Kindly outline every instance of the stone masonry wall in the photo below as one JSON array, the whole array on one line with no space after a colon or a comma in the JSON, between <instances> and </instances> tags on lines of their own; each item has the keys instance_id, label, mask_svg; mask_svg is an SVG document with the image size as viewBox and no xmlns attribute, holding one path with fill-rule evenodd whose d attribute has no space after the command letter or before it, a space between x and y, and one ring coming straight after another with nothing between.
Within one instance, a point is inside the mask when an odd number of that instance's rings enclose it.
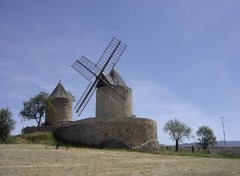
<instances>
[{"instance_id":1,"label":"stone masonry wall","mask_svg":"<svg viewBox=\"0 0 240 176\"><path fill-rule=\"evenodd\" d=\"M72 121L72 101L66 98L61 98L55 97L52 102L55 109L55 111L51 112L47 112L46 119L46 124L49 125L55 125L55 122L62 121Z\"/></svg>"},{"instance_id":2,"label":"stone masonry wall","mask_svg":"<svg viewBox=\"0 0 240 176\"><path fill-rule=\"evenodd\" d=\"M117 98L117 102L121 104L119 106L113 99L106 95L106 91L107 92L111 95L117 94L108 86L101 87L96 90L96 117L131 117L133 114L133 105L132 90L129 88L121 86L115 85L111 87L113 87L118 92L123 95L127 93L124 92L128 92L128 95L126 101L124 100L120 97L114 97Z\"/></svg>"},{"instance_id":3,"label":"stone masonry wall","mask_svg":"<svg viewBox=\"0 0 240 176\"><path fill-rule=\"evenodd\" d=\"M100 117L98 118L91 118L73 122L70 124L63 125L57 128L54 133L57 137L63 140L89 146L107 147L128 148L138 146L149 141L153 140L157 141L157 129L156 122L152 120L144 118L131 118L127 117L115 118Z\"/></svg>"},{"instance_id":4,"label":"stone masonry wall","mask_svg":"<svg viewBox=\"0 0 240 176\"><path fill-rule=\"evenodd\" d=\"M72 123L71 121L60 121L56 122L53 126L42 126L38 127L34 126L29 127L29 126L22 129L22 133L24 134L28 134L36 132L52 132L60 126L60 125Z\"/></svg>"},{"instance_id":5,"label":"stone masonry wall","mask_svg":"<svg viewBox=\"0 0 240 176\"><path fill-rule=\"evenodd\" d=\"M26 127L22 129L22 133L24 134L28 134L38 132L50 132L55 130L57 128L53 126L49 127Z\"/></svg>"}]
</instances>

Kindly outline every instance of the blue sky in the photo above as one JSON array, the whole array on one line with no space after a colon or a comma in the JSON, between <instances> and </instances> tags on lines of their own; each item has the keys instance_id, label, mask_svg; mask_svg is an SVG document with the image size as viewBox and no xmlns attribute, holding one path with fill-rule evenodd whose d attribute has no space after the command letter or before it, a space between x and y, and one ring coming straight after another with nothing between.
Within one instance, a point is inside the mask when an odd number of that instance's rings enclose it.
<instances>
[{"instance_id":1,"label":"blue sky","mask_svg":"<svg viewBox=\"0 0 240 176\"><path fill-rule=\"evenodd\" d=\"M156 120L158 125L158 136L160 143L173 144L168 135L162 132L162 128L168 120L176 118L190 126L195 134L198 126L207 125L213 129L218 140L223 140L221 117L224 117L226 140L240 140L240 90L240 1L236 0L181 0L144 0L106 0L100 1L48 0L0 0L0 108L9 107L17 124L13 134L19 134L22 128L29 125L36 125L35 121L22 121L18 115L25 101L42 91L51 93L60 80L68 91L71 91L78 100L89 82L70 67L75 61L83 55L95 62L97 61L108 44L114 36L128 45L116 67L118 71L133 90L134 106L134 114L140 117L146 117ZM93 98L80 118L94 116L95 108L95 98ZM78 120L77 114L73 113L73 119ZM194 139L184 141L190 143Z\"/></svg>"}]
</instances>

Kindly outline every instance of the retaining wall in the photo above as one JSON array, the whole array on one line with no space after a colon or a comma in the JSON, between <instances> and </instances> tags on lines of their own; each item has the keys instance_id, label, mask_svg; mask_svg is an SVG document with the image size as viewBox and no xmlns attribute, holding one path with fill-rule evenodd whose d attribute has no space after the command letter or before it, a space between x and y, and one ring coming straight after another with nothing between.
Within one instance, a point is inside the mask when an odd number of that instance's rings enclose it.
<instances>
[{"instance_id":1,"label":"retaining wall","mask_svg":"<svg viewBox=\"0 0 240 176\"><path fill-rule=\"evenodd\" d=\"M52 132L60 126L64 124L68 124L73 122L71 121L56 121L55 123L51 123L55 125L51 126L45 126L35 127L37 126L27 127L23 128L22 131L23 134L27 134L37 132Z\"/></svg>"},{"instance_id":2,"label":"retaining wall","mask_svg":"<svg viewBox=\"0 0 240 176\"><path fill-rule=\"evenodd\" d=\"M50 127L26 127L22 129L22 133L24 134L28 134L36 132L50 132L55 130L57 128L52 126Z\"/></svg>"},{"instance_id":3,"label":"retaining wall","mask_svg":"<svg viewBox=\"0 0 240 176\"><path fill-rule=\"evenodd\" d=\"M54 132L55 136L63 140L89 146L105 147L124 148L129 148L138 146L145 143L149 141L157 141L157 127L156 122L150 119L143 118L123 117L119 118L99 117L97 118L91 118L85 119L78 121L73 122L70 124L63 125L58 127Z\"/></svg>"}]
</instances>

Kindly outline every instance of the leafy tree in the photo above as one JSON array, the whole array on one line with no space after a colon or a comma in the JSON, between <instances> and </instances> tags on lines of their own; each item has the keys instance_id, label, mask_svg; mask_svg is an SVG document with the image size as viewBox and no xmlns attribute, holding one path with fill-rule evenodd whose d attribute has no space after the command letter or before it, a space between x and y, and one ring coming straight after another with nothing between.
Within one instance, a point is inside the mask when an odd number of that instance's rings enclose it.
<instances>
[{"instance_id":1,"label":"leafy tree","mask_svg":"<svg viewBox=\"0 0 240 176\"><path fill-rule=\"evenodd\" d=\"M9 108L5 109L3 107L0 111L0 141L3 141L7 139L7 138L10 134L11 130L13 130L15 127L15 123L16 123L12 118L12 113L7 109Z\"/></svg>"},{"instance_id":2,"label":"leafy tree","mask_svg":"<svg viewBox=\"0 0 240 176\"><path fill-rule=\"evenodd\" d=\"M199 127L197 132L196 133L199 138L198 139L199 143L198 143L204 150L205 152L206 148L207 150L209 145L213 145L217 143L216 140L216 138L211 128L207 126L203 126Z\"/></svg>"},{"instance_id":3,"label":"leafy tree","mask_svg":"<svg viewBox=\"0 0 240 176\"><path fill-rule=\"evenodd\" d=\"M50 111L54 109L52 103L51 99L48 94L44 92L40 92L39 94L31 98L27 101L23 103L23 109L21 110L19 115L22 116L23 120L36 120L38 128L40 125L41 121L43 117L45 117L47 111Z\"/></svg>"},{"instance_id":4,"label":"leafy tree","mask_svg":"<svg viewBox=\"0 0 240 176\"><path fill-rule=\"evenodd\" d=\"M172 120L169 120L165 125L163 129L164 132L169 134L171 139L176 141L176 151L178 151L178 148L179 142L183 142L184 137L185 138L189 138L191 137L192 129L185 124L181 122L176 119Z\"/></svg>"}]
</instances>

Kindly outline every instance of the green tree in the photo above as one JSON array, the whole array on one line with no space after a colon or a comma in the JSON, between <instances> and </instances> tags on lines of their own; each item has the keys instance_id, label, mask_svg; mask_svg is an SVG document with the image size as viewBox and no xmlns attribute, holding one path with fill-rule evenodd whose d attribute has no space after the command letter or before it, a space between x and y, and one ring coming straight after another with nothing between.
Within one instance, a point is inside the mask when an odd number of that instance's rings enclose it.
<instances>
[{"instance_id":1,"label":"green tree","mask_svg":"<svg viewBox=\"0 0 240 176\"><path fill-rule=\"evenodd\" d=\"M175 140L176 144L176 151L178 151L179 142L183 142L184 137L185 138L189 138L191 137L192 129L185 124L181 122L176 119L172 120L169 120L165 125L163 129L164 132L169 134L171 139L174 140Z\"/></svg>"},{"instance_id":2,"label":"green tree","mask_svg":"<svg viewBox=\"0 0 240 176\"><path fill-rule=\"evenodd\" d=\"M49 111L54 110L51 99L48 94L44 92L40 92L39 94L33 97L29 100L25 102L23 102L23 109L21 110L19 115L22 116L23 120L36 120L38 128L40 125L41 121L43 117L45 117L47 111Z\"/></svg>"},{"instance_id":3,"label":"green tree","mask_svg":"<svg viewBox=\"0 0 240 176\"><path fill-rule=\"evenodd\" d=\"M9 137L10 133L15 127L15 123L16 123L12 118L12 113L7 109L9 108L5 109L3 107L0 111L0 141L4 141Z\"/></svg>"},{"instance_id":4,"label":"green tree","mask_svg":"<svg viewBox=\"0 0 240 176\"><path fill-rule=\"evenodd\" d=\"M213 132L211 128L207 126L201 126L200 128L199 126L197 133L196 131L196 135L200 138L198 138L199 143L198 143L204 150L205 152L207 148L208 150L208 146L213 145L217 143L216 141L216 137Z\"/></svg>"}]
</instances>

